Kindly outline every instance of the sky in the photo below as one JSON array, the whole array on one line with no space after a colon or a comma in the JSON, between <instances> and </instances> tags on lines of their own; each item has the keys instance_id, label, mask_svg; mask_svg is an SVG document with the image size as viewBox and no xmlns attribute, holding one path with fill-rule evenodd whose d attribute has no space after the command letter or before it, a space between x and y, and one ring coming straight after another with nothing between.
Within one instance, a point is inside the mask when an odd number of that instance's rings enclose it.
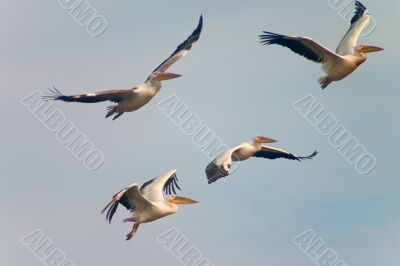
<instances>
[{"instance_id":1,"label":"sky","mask_svg":"<svg viewBox=\"0 0 400 266\"><path fill-rule=\"evenodd\" d=\"M3 0L0 12L0 41L3 101L0 114L2 126L0 133L2 145L0 203L2 211L0 249L0 264L10 266L47 264L20 239L38 231L76 265L182 265L182 258L173 254L157 238L174 228L213 265L289 265L308 266L316 263L291 240L309 229L347 265L398 266L400 212L399 121L398 87L400 38L393 27L399 16L400 2L396 0L380 1L363 0L376 21L376 28L370 35L360 38L361 43L384 47L386 51L370 55L367 61L348 78L332 84L323 92L316 81L323 73L318 65L277 46L266 47L259 44L258 36L263 30L292 35L309 36L334 50L349 24L326 0L282 1L132 1L90 0L91 4L109 25L100 36L93 37L56 1ZM164 82L162 89L151 102L136 112L125 114L117 120L104 119L107 103L81 104L53 103L104 155L104 163L95 171L87 170L41 121L21 104L21 100L36 91L44 91L54 86L67 95L113 89L128 89L144 81L152 70L174 50L196 27L200 13L205 17L202 36L187 56L172 67L171 71L184 75L180 78ZM210 159L192 140L157 107L159 103L171 96L177 97L228 146L234 146L259 134L279 140L272 145L300 155L307 155L318 149L319 154L312 160L299 163L294 161L253 159L246 161L231 175L211 185L207 184L204 170ZM182 190L179 194L198 200L199 204L180 207L178 213L141 226L131 242L124 240L132 225L119 222L130 214L121 206L110 226L99 212L118 190L134 182L141 183L176 168ZM376 167L367 175L361 175L292 104L310 94L376 158Z\"/></svg>"}]
</instances>

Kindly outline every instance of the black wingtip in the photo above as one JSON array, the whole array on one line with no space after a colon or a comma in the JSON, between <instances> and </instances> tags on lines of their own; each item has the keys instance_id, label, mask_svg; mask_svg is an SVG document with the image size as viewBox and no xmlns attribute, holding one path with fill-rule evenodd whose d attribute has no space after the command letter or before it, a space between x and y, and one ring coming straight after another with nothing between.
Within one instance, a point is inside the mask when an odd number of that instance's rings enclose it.
<instances>
[{"instance_id":1,"label":"black wingtip","mask_svg":"<svg viewBox=\"0 0 400 266\"><path fill-rule=\"evenodd\" d=\"M365 5L363 5L360 1L356 0L355 3L356 7L358 7L362 9L367 9Z\"/></svg>"},{"instance_id":2,"label":"black wingtip","mask_svg":"<svg viewBox=\"0 0 400 266\"><path fill-rule=\"evenodd\" d=\"M304 157L299 157L304 160L305 159L313 159L313 157L315 157L318 153L319 152L315 150L311 155Z\"/></svg>"},{"instance_id":3,"label":"black wingtip","mask_svg":"<svg viewBox=\"0 0 400 266\"><path fill-rule=\"evenodd\" d=\"M361 12L365 12L363 11L367 10L367 7L364 5L359 1L355 1L356 13L357 11Z\"/></svg>"},{"instance_id":4,"label":"black wingtip","mask_svg":"<svg viewBox=\"0 0 400 266\"><path fill-rule=\"evenodd\" d=\"M175 176L173 180L173 184L175 185L178 190L181 190L180 186L178 184L178 179L175 173Z\"/></svg>"},{"instance_id":5,"label":"black wingtip","mask_svg":"<svg viewBox=\"0 0 400 266\"><path fill-rule=\"evenodd\" d=\"M194 31L193 34L194 36L198 36L199 37L201 33L203 25L203 16L201 13L201 16L200 16L198 25Z\"/></svg>"},{"instance_id":6,"label":"black wingtip","mask_svg":"<svg viewBox=\"0 0 400 266\"><path fill-rule=\"evenodd\" d=\"M351 24L355 23L356 22L363 16L367 9L360 1L355 1L355 13L352 19L351 20Z\"/></svg>"},{"instance_id":7,"label":"black wingtip","mask_svg":"<svg viewBox=\"0 0 400 266\"><path fill-rule=\"evenodd\" d=\"M209 184L210 184L214 183L217 179L213 177L207 178L208 180L207 179L208 183Z\"/></svg>"},{"instance_id":8,"label":"black wingtip","mask_svg":"<svg viewBox=\"0 0 400 266\"><path fill-rule=\"evenodd\" d=\"M124 114L124 112L120 112L116 114L112 119L113 121L120 117L120 116Z\"/></svg>"},{"instance_id":9,"label":"black wingtip","mask_svg":"<svg viewBox=\"0 0 400 266\"><path fill-rule=\"evenodd\" d=\"M265 31L261 31L265 34L272 35L280 35L278 34L273 32Z\"/></svg>"},{"instance_id":10,"label":"black wingtip","mask_svg":"<svg viewBox=\"0 0 400 266\"><path fill-rule=\"evenodd\" d=\"M46 101L53 100L62 100L64 96L65 98L66 96L61 93L54 85L52 88L48 89L48 90L47 94L44 94L41 98Z\"/></svg>"},{"instance_id":11,"label":"black wingtip","mask_svg":"<svg viewBox=\"0 0 400 266\"><path fill-rule=\"evenodd\" d=\"M272 32L266 31L262 31L263 34L259 35L260 39L262 37L266 38L267 37L276 37L281 36L283 35Z\"/></svg>"},{"instance_id":12,"label":"black wingtip","mask_svg":"<svg viewBox=\"0 0 400 266\"><path fill-rule=\"evenodd\" d=\"M208 179L208 184L212 184L219 180L220 179L224 177L212 177Z\"/></svg>"},{"instance_id":13,"label":"black wingtip","mask_svg":"<svg viewBox=\"0 0 400 266\"><path fill-rule=\"evenodd\" d=\"M275 33L267 31L262 31L263 34L261 34L258 36L260 40L260 43L264 45L269 45L273 44L276 40L282 37L282 35L280 34Z\"/></svg>"}]
</instances>

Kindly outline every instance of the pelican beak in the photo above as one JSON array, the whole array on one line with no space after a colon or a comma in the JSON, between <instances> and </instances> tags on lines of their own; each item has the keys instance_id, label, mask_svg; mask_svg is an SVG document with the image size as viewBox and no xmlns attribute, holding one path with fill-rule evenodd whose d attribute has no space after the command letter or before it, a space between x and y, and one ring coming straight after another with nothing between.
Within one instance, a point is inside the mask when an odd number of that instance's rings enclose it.
<instances>
[{"instance_id":1,"label":"pelican beak","mask_svg":"<svg viewBox=\"0 0 400 266\"><path fill-rule=\"evenodd\" d=\"M171 203L178 204L193 204L198 203L197 201L187 198L183 197L175 196L174 198L170 200Z\"/></svg>"},{"instance_id":2,"label":"pelican beak","mask_svg":"<svg viewBox=\"0 0 400 266\"><path fill-rule=\"evenodd\" d=\"M259 137L256 137L256 142L259 143L273 143L277 142L277 141L271 138L263 137L261 136L257 136Z\"/></svg>"},{"instance_id":3,"label":"pelican beak","mask_svg":"<svg viewBox=\"0 0 400 266\"><path fill-rule=\"evenodd\" d=\"M365 53L369 53L374 52L382 51L385 49L380 47L374 46L365 46L360 49L361 51L361 52Z\"/></svg>"},{"instance_id":4,"label":"pelican beak","mask_svg":"<svg viewBox=\"0 0 400 266\"><path fill-rule=\"evenodd\" d=\"M172 73L160 73L154 78L158 81L168 80L177 78L182 76L183 75Z\"/></svg>"}]
</instances>

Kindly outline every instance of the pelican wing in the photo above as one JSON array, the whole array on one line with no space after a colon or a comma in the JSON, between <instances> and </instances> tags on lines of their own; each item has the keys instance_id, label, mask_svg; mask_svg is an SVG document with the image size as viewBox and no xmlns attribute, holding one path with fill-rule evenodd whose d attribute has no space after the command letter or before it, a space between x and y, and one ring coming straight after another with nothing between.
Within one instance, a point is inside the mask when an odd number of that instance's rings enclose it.
<instances>
[{"instance_id":1,"label":"pelican wing","mask_svg":"<svg viewBox=\"0 0 400 266\"><path fill-rule=\"evenodd\" d=\"M176 189L180 189L178 183L178 179L176 174L176 170L172 170L162 175L150 180L143 184L140 191L145 198L151 202L164 201L163 190L167 194L176 194Z\"/></svg>"},{"instance_id":2,"label":"pelican wing","mask_svg":"<svg viewBox=\"0 0 400 266\"><path fill-rule=\"evenodd\" d=\"M135 183L123 189L113 196L111 202L107 204L101 212L102 214L108 209L106 216L106 218L110 223L120 203L122 205L132 212L139 209L145 209L150 208L153 206L151 202L144 198L140 192L137 184Z\"/></svg>"},{"instance_id":3,"label":"pelican wing","mask_svg":"<svg viewBox=\"0 0 400 266\"><path fill-rule=\"evenodd\" d=\"M283 35L265 31L262 32L265 33L259 36L262 44L266 45L277 44L288 48L294 52L314 62L321 63L326 61L337 60L343 60L340 56L316 42L310 38L306 37L300 37Z\"/></svg>"},{"instance_id":4,"label":"pelican wing","mask_svg":"<svg viewBox=\"0 0 400 266\"><path fill-rule=\"evenodd\" d=\"M317 155L317 151L314 151L311 155L303 157L302 156L298 156L281 149L266 146L262 146L261 150L253 155L253 157L258 157L270 159L284 158L287 159L301 161L301 160L310 159Z\"/></svg>"},{"instance_id":5,"label":"pelican wing","mask_svg":"<svg viewBox=\"0 0 400 266\"><path fill-rule=\"evenodd\" d=\"M221 178L225 177L229 175L229 171L232 164L232 158L233 150L228 150L226 151L216 158L207 166L205 171L208 181L209 185L210 184L216 181Z\"/></svg>"},{"instance_id":6,"label":"pelican wing","mask_svg":"<svg viewBox=\"0 0 400 266\"><path fill-rule=\"evenodd\" d=\"M49 90L49 94L42 97L46 100L58 100L66 102L71 102L94 103L108 101L118 103L124 99L135 96L135 89L123 90L114 90L90 93L78 95L73 95L67 96L62 94L55 88Z\"/></svg>"},{"instance_id":7,"label":"pelican wing","mask_svg":"<svg viewBox=\"0 0 400 266\"><path fill-rule=\"evenodd\" d=\"M175 51L165 60L155 69L154 68L153 72L157 71L162 72L164 72L172 65L187 54L187 53L191 48L193 44L199 40L202 29L203 22L203 18L204 17L200 16L199 22L197 27L189 37L177 47ZM150 77L146 80L147 81L148 81Z\"/></svg>"},{"instance_id":8,"label":"pelican wing","mask_svg":"<svg viewBox=\"0 0 400 266\"><path fill-rule=\"evenodd\" d=\"M342 55L354 54L354 49L357 44L357 41L362 31L366 26L370 20L370 16L366 7L359 1L355 1L355 5L356 9L355 13L351 21L351 25L349 29L339 44L335 52Z\"/></svg>"}]
</instances>

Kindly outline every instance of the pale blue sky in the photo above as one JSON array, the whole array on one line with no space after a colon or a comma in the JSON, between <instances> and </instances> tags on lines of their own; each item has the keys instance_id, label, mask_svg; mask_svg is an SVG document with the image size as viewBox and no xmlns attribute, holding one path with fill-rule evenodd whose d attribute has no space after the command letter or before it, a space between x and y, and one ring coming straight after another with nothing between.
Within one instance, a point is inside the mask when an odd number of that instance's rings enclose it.
<instances>
[{"instance_id":1,"label":"pale blue sky","mask_svg":"<svg viewBox=\"0 0 400 266\"><path fill-rule=\"evenodd\" d=\"M98 38L91 38L56 1L18 1L4 0L0 11L1 55L0 69L2 74L3 98L0 115L3 126L0 132L3 148L2 161L0 265L43 265L18 240L35 229L40 229L78 265L180 265L178 261L157 242L156 236L175 226L215 265L315 265L290 240L310 227L349 265L377 266L397 266L400 246L399 221L400 186L399 149L399 92L398 87L400 38L397 32L400 2L396 0L381 2L367 0L363 1L377 21L377 27L373 34L359 41L363 43L385 47L385 51L371 55L366 63L345 80L333 84L324 91L320 90L316 79L323 74L318 66L280 47L264 47L259 45L257 36L263 30L296 35L307 35L334 49L349 25L324 0L288 1L150 1L90 1L109 22L107 30ZM106 103L92 105L55 103L105 155L105 164L95 172L87 171L56 139L40 122L20 104L20 99L36 90L44 90L54 85L66 94L131 87L143 81L154 67L167 57L195 28L200 14L205 15L202 37L186 57L170 70L183 74L182 78L166 82L161 91L148 105L134 113L126 114L116 121L104 120ZM254 159L243 164L235 174L212 185L207 185L204 170L209 160L157 107L157 103L173 94L177 95L227 144L234 145L260 134L277 139L276 146L300 154L308 154L317 149L320 153L314 160L302 163L283 160L273 161ZM111 227L99 213L103 206L118 189L135 181L141 183L172 168L177 168L183 195L199 200L200 204L182 207L178 213L153 223L142 225L133 241L127 242L123 239L131 225L119 222L129 214L121 207ZM360 176L292 106L293 102L311 93L377 157L377 168L368 176Z\"/></svg>"}]
</instances>

